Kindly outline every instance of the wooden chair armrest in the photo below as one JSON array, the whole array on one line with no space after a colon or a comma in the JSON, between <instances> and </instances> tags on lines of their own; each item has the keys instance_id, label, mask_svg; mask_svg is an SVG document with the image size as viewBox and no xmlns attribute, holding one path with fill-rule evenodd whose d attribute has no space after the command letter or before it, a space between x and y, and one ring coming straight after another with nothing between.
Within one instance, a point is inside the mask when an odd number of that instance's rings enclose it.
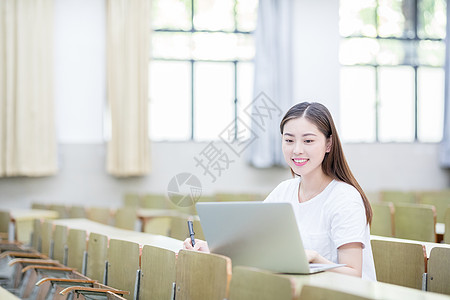
<instances>
[{"instance_id":1,"label":"wooden chair armrest","mask_svg":"<svg viewBox=\"0 0 450 300\"><path fill-rule=\"evenodd\" d=\"M65 282L70 283L68 282L75 283L91 283L93 284L98 282L95 280L90 280L76 279L60 278L56 278L46 277L44 278L43 278L36 283L36 286L39 286L44 283L49 281L50 282Z\"/></svg>"},{"instance_id":2,"label":"wooden chair armrest","mask_svg":"<svg viewBox=\"0 0 450 300\"><path fill-rule=\"evenodd\" d=\"M62 271L71 272L76 270L73 268L62 267L56 266L35 265L29 265L22 269L22 273L24 273L31 269L38 269L47 270Z\"/></svg>"},{"instance_id":3,"label":"wooden chair armrest","mask_svg":"<svg viewBox=\"0 0 450 300\"><path fill-rule=\"evenodd\" d=\"M95 288L76 286L72 286L74 287L68 287L61 291L60 294L62 295L66 295L71 292L73 291L76 292L83 292L81 291L100 293L112 293L122 295L127 295L130 293L127 291L125 291L113 289L105 289Z\"/></svg>"},{"instance_id":4,"label":"wooden chair armrest","mask_svg":"<svg viewBox=\"0 0 450 300\"><path fill-rule=\"evenodd\" d=\"M17 258L12 260L8 263L9 266L13 266L14 264L21 263L35 264L35 265L39 264L46 265L56 265L60 264L59 261L47 259L39 259L21 258Z\"/></svg>"},{"instance_id":5,"label":"wooden chair armrest","mask_svg":"<svg viewBox=\"0 0 450 300\"><path fill-rule=\"evenodd\" d=\"M2 259L8 256L10 256L22 258L36 258L49 259L48 257L42 254L35 252L28 252L10 251L6 251L0 254L0 259Z\"/></svg>"}]
</instances>

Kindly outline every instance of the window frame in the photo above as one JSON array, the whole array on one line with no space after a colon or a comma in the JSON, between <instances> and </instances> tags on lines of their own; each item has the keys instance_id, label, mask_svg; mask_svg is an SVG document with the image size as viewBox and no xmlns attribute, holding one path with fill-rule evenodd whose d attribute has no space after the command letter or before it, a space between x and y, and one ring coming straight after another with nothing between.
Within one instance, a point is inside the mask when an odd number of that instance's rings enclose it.
<instances>
[{"instance_id":1,"label":"window frame","mask_svg":"<svg viewBox=\"0 0 450 300\"><path fill-rule=\"evenodd\" d=\"M226 63L233 64L234 75L233 82L234 105L233 109L234 113L234 140L237 140L239 128L238 119L238 106L240 102L238 95L239 82L238 73L238 63L253 63L253 59L216 60L206 59L175 59L156 57L151 55L149 64L153 61L189 62L190 66L190 109L190 139L181 141L197 141L195 134L195 65L198 63ZM182 29L162 28L152 28L152 32L177 33L191 34L198 33L217 33L236 34L253 35L254 31L244 31L238 30L237 14L236 11L237 0L233 0L234 4L233 15L235 30L216 30L196 29L194 23L195 0L190 0L191 8L190 6L191 11L190 22L191 29L187 30ZM167 141L179 141L181 140L170 139Z\"/></svg>"},{"instance_id":2,"label":"window frame","mask_svg":"<svg viewBox=\"0 0 450 300\"><path fill-rule=\"evenodd\" d=\"M380 106L381 102L380 98L379 77L379 69L385 67L390 68L405 67L411 67L414 72L414 89L413 93L414 97L414 139L411 141L406 143L439 143L439 141L435 142L424 142L419 139L419 113L418 109L419 105L419 98L418 89L419 85L418 78L419 69L422 67L427 68L436 68L444 70L446 65L439 66L419 63L417 59L412 63L388 64L382 64L376 63L370 64L364 64L360 63L354 64L346 64L340 63L342 67L348 68L355 67L369 67L374 68L375 80L375 140L367 142L365 143L405 143L404 141L380 141L380 116ZM403 42L411 42L415 44L414 50L417 54L418 45L422 41L442 42L445 47L445 38L420 38L418 34L419 22L419 0L413 0L413 21L414 37L385 37L379 35L378 16L379 4L379 0L376 0L375 12L374 16L375 18L374 23L376 30L376 36L367 36L358 34L347 36L341 36L341 41L358 38L377 40L393 40ZM350 142L354 144L359 142Z\"/></svg>"}]
</instances>

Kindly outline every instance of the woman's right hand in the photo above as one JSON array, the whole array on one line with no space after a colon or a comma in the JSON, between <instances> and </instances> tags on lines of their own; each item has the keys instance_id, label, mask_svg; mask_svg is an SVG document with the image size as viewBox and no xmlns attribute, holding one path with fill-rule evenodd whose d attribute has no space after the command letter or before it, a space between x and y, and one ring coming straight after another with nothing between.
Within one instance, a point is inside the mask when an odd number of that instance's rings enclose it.
<instances>
[{"instance_id":1,"label":"woman's right hand","mask_svg":"<svg viewBox=\"0 0 450 300\"><path fill-rule=\"evenodd\" d=\"M183 249L198 251L208 253L210 253L210 251L206 241L195 239L195 244L196 245L192 246L190 237L189 239L188 237L184 242L183 245Z\"/></svg>"}]
</instances>

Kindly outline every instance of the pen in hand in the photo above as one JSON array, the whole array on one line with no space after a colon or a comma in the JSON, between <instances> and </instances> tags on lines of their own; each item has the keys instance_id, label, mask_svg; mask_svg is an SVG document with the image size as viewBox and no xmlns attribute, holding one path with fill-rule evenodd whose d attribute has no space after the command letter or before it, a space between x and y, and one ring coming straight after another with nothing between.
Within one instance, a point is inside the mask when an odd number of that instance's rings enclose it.
<instances>
[{"instance_id":1,"label":"pen in hand","mask_svg":"<svg viewBox=\"0 0 450 300\"><path fill-rule=\"evenodd\" d=\"M191 239L191 243L194 248L195 245L195 239L194 237L195 233L193 229L193 222L189 220L188 222L187 220L189 233Z\"/></svg>"}]
</instances>

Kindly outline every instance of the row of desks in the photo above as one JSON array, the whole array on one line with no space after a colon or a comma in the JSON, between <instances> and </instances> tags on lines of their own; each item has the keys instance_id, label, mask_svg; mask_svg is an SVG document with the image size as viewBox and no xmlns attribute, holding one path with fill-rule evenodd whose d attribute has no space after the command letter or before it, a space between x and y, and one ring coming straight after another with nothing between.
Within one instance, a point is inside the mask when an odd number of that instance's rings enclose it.
<instances>
[{"instance_id":1,"label":"row of desks","mask_svg":"<svg viewBox=\"0 0 450 300\"><path fill-rule=\"evenodd\" d=\"M37 218L44 219L58 219L58 214L56 211L35 209L15 209L10 211L11 221L14 227L11 231L15 232L15 239L22 242L27 242L30 240L30 236L33 230L33 220ZM175 210L159 209L138 209L138 218L140 219L143 229L146 222L156 217L173 216L187 217L188 215ZM72 228L83 229L83 224L88 224L87 220L82 221L78 219L67 219L60 222L64 222L71 224ZM448 244L420 242L418 243L425 245L428 256L432 248L436 245L444 247L450 247ZM376 236L372 235L372 239L381 239L395 241L395 240L413 243L417 243L417 241L386 237ZM89 224L100 231L106 230L113 227L93 222ZM444 224L438 223L436 227L438 234L442 234L445 228ZM132 236L137 238L136 234L141 234L135 231L131 231L122 235L124 236ZM193 217L198 219L198 216ZM92 224L99 224L95 226Z\"/></svg>"},{"instance_id":2,"label":"row of desks","mask_svg":"<svg viewBox=\"0 0 450 300\"><path fill-rule=\"evenodd\" d=\"M176 252L183 248L183 241L182 241L165 236L146 233L122 229L85 219L58 219L51 222L55 225L59 225L66 226L70 229L75 229L84 230L88 233L95 233L105 235L110 239L117 239L129 241L137 243L140 245L152 245L167 249Z\"/></svg>"},{"instance_id":3,"label":"row of desks","mask_svg":"<svg viewBox=\"0 0 450 300\"><path fill-rule=\"evenodd\" d=\"M311 285L336 290L356 295L370 299L375 299L396 300L400 299L417 300L449 300L450 296L404 287L396 285L379 282L375 282L364 280L360 278L342 274L327 271L310 275L287 275L295 285L295 293L298 298L301 291L301 287L304 285Z\"/></svg>"},{"instance_id":4,"label":"row of desks","mask_svg":"<svg viewBox=\"0 0 450 300\"><path fill-rule=\"evenodd\" d=\"M59 217L58 212L52 210L32 209L11 209L13 210L8 210L10 214L12 227L10 230L10 239L19 241L23 243L29 243L32 231L33 231L33 219L56 219ZM145 228L145 224L150 220L157 217L190 217L198 220L198 216L192 216L176 210L166 209L142 209L142 208L137 211L137 216L141 223L141 232Z\"/></svg>"},{"instance_id":5,"label":"row of desks","mask_svg":"<svg viewBox=\"0 0 450 300\"><path fill-rule=\"evenodd\" d=\"M299 294L302 286L306 284L334 289L353 294L376 299L402 299L417 300L422 299L429 300L450 299L448 296L416 290L399 286L377 282L370 282L358 278L330 272L323 272L318 274L306 275L287 275L295 285L295 293ZM105 235L112 239L120 239L135 242L141 245L156 245L177 252L183 247L182 241L176 240L168 237L127 230L105 225L85 219L58 219L52 221L53 224L67 226L68 228L85 230L89 233L93 232ZM445 244L429 243L393 238L375 236L371 236L372 239L377 239L415 243L425 245L427 256L434 247L445 247L450 248L450 245ZM15 222L27 220L34 217L24 211L16 212L12 214ZM164 215L164 211L147 211L145 217L148 218ZM48 218L55 218L51 213L45 216ZM37 214L42 213L41 218L46 212L33 211Z\"/></svg>"},{"instance_id":6,"label":"row of desks","mask_svg":"<svg viewBox=\"0 0 450 300\"><path fill-rule=\"evenodd\" d=\"M289 277L294 284L296 296L300 294L302 286L307 284L317 286L333 289L373 299L393 299L424 300L441 300L445 299L450 300L449 296L417 290L409 288L378 282L371 282L359 278L331 272L322 272L317 274L305 275L296 275L292 274L282 275ZM51 221L53 224L67 226L68 228L85 230L89 233L93 232L105 235L110 238L126 240L138 243L141 245L156 245L177 252L183 247L182 242L168 237L121 229L91 221L86 219L60 219ZM415 241L375 236L371 236L372 239L377 239L424 244L428 255L433 247L446 247L450 248L450 245L431 243L426 243Z\"/></svg>"}]
</instances>

